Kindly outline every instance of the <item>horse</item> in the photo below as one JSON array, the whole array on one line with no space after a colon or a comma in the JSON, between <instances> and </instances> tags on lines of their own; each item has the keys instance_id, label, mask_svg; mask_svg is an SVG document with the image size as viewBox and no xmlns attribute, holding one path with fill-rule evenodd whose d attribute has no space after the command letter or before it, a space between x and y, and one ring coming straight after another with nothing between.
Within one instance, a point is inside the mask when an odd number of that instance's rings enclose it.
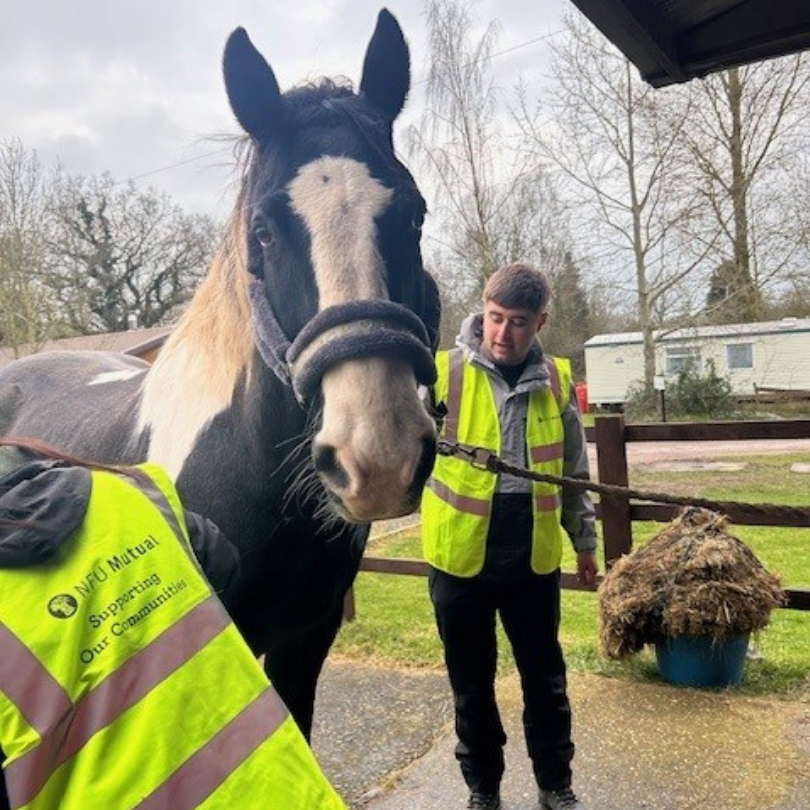
<instances>
[{"instance_id":1,"label":"horse","mask_svg":"<svg viewBox=\"0 0 810 810\"><path fill-rule=\"evenodd\" d=\"M318 676L341 622L344 597L357 572L371 521L404 515L415 509L436 453L435 428L419 396L418 387L433 382L438 303L435 284L423 266L419 245L426 204L412 176L394 153L392 127L405 102L410 86L409 50L397 20L383 8L367 47L358 93L345 81L325 79L281 92L272 69L241 27L228 37L222 61L225 89L244 142L239 189L222 244L203 280L152 366L131 356L98 352L44 352L15 361L0 373L0 434L37 437L81 457L107 463L158 462L173 475L185 506L213 520L242 552L237 595L227 607L256 654L265 656L265 670L305 734L310 734Z\"/></svg>"}]
</instances>

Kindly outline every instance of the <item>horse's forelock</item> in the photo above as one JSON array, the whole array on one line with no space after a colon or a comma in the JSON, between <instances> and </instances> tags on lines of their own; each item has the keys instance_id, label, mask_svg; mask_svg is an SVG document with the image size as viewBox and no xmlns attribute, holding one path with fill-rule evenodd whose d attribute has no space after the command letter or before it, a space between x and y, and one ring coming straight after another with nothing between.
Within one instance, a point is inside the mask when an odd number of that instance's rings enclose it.
<instances>
[{"instance_id":1,"label":"horse's forelock","mask_svg":"<svg viewBox=\"0 0 810 810\"><path fill-rule=\"evenodd\" d=\"M287 108L295 114L301 114L305 115L322 105L323 101L341 98L357 98L351 80L344 77L322 77L313 81L302 82L292 87L282 95Z\"/></svg>"}]
</instances>

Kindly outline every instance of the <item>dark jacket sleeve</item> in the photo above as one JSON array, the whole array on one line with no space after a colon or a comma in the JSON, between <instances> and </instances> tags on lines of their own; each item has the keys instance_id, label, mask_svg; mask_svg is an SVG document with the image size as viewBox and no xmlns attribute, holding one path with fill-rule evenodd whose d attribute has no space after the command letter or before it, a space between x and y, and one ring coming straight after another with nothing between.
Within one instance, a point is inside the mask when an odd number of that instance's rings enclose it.
<instances>
[{"instance_id":1,"label":"dark jacket sleeve","mask_svg":"<svg viewBox=\"0 0 810 810\"><path fill-rule=\"evenodd\" d=\"M211 585L228 610L234 598L240 568L240 555L236 548L213 522L196 513L185 510L185 517L192 549Z\"/></svg>"},{"instance_id":2,"label":"dark jacket sleeve","mask_svg":"<svg viewBox=\"0 0 810 810\"><path fill-rule=\"evenodd\" d=\"M5 760L5 755L0 747L0 810L10 810L10 802L6 787L4 774L2 766Z\"/></svg>"}]
</instances>

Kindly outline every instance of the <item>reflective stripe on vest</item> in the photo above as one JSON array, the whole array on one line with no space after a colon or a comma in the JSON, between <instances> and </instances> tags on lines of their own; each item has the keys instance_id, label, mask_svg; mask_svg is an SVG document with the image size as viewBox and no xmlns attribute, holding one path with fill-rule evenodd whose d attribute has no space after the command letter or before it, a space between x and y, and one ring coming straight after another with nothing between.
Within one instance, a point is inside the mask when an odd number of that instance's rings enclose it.
<instances>
[{"instance_id":1,"label":"reflective stripe on vest","mask_svg":"<svg viewBox=\"0 0 810 810\"><path fill-rule=\"evenodd\" d=\"M272 687L268 685L267 689L191 757L145 800L137 805L137 810L190 810L197 807L219 787L224 778L239 767L244 760L281 726L288 714L286 708L276 694ZM255 800L262 804L270 798L258 793ZM239 792L243 798L252 794L248 788Z\"/></svg>"},{"instance_id":2,"label":"reflective stripe on vest","mask_svg":"<svg viewBox=\"0 0 810 810\"><path fill-rule=\"evenodd\" d=\"M458 511L481 516L488 516L491 508L491 504L489 500L465 496L455 493L450 487L433 477L431 477L426 485L444 502L454 507Z\"/></svg>"},{"instance_id":3,"label":"reflective stripe on vest","mask_svg":"<svg viewBox=\"0 0 810 810\"><path fill-rule=\"evenodd\" d=\"M305 740L198 568L186 538L183 511L173 487L163 471L144 464L144 472L136 472L137 491L119 475L95 471L85 523L65 544L56 561L26 569L0 570L0 743L7 757L4 769L12 808L76 810L88 807L114 807L118 810L185 810L259 806L345 810L345 806L323 776Z\"/></svg>"},{"instance_id":4,"label":"reflective stripe on vest","mask_svg":"<svg viewBox=\"0 0 810 810\"><path fill-rule=\"evenodd\" d=\"M439 456L422 498L423 551L430 565L457 576L468 577L479 573L484 564L492 501L497 485L496 475L476 469L463 459ZM483 447L497 454L501 453L501 436L496 403L486 372L465 361L462 350L436 353L438 376L434 399L445 403L447 410L442 438L469 447ZM549 374L549 387L530 392L526 426L527 457L532 471L561 475L563 467L564 437L561 415L566 406L571 380L569 361L546 357L545 361ZM558 485L532 481L533 527L531 563L535 573L547 573L559 567L562 552L561 495Z\"/></svg>"},{"instance_id":5,"label":"reflective stripe on vest","mask_svg":"<svg viewBox=\"0 0 810 810\"><path fill-rule=\"evenodd\" d=\"M458 426L460 415L463 389L464 361L463 353L460 351L448 352L449 361L447 383L448 390L445 401L447 409L443 429L443 437L446 441L454 443L458 442Z\"/></svg>"}]
</instances>

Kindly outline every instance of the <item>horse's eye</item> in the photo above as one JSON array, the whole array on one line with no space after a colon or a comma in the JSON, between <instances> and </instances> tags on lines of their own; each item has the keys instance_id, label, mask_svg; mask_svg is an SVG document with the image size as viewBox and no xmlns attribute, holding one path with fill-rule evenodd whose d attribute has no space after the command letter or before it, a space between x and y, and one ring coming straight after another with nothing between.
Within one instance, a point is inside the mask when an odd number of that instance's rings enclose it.
<instances>
[{"instance_id":1,"label":"horse's eye","mask_svg":"<svg viewBox=\"0 0 810 810\"><path fill-rule=\"evenodd\" d=\"M259 242L264 247L268 247L273 243L274 239L273 235L267 227L263 225L259 225L254 228L254 235Z\"/></svg>"}]
</instances>

